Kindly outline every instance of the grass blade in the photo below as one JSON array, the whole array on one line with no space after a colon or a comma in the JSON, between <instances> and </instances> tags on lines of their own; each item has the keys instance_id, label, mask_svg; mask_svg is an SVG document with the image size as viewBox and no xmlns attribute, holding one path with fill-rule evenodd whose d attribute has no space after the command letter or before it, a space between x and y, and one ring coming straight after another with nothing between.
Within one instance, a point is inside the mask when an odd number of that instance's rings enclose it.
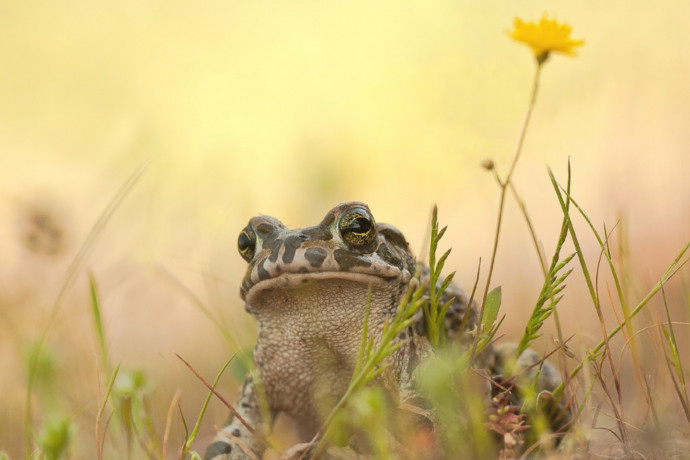
<instances>
[{"instance_id":1,"label":"grass blade","mask_svg":"<svg viewBox=\"0 0 690 460\"><path fill-rule=\"evenodd\" d=\"M89 274L89 281L91 301L91 311L93 315L101 360L101 364L106 374L110 373L110 366L109 359L105 342L104 331L100 303L96 281L91 271Z\"/></svg>"}]
</instances>

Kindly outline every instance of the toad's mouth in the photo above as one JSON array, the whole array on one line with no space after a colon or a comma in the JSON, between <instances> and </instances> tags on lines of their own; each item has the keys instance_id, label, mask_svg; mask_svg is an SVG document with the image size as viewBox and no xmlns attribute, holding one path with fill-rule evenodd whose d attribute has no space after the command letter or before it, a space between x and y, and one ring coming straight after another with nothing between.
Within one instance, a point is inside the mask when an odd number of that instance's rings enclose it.
<instances>
[{"instance_id":1,"label":"toad's mouth","mask_svg":"<svg viewBox=\"0 0 690 460\"><path fill-rule=\"evenodd\" d=\"M284 273L271 278L259 281L245 289L241 288L241 297L250 305L255 305L257 300L270 292L272 296L282 291L294 291L301 288L315 290L325 297L332 295L338 290L339 282L345 282L350 286L357 285L362 289L374 291L391 284L399 284L409 282L401 275L388 277L366 273L346 272L319 272L317 273Z\"/></svg>"}]
</instances>

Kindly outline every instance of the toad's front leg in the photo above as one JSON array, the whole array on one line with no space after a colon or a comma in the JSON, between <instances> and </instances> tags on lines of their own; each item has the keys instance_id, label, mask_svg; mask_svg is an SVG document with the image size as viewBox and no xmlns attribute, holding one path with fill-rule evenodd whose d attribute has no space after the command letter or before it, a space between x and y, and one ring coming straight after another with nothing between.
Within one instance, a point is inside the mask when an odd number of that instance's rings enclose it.
<instances>
[{"instance_id":1,"label":"toad's front leg","mask_svg":"<svg viewBox=\"0 0 690 460\"><path fill-rule=\"evenodd\" d=\"M263 431L264 423L256 391L256 387L252 375L247 375L235 407L241 418L252 428L247 427L237 415L232 415L227 425L218 432L213 441L207 448L204 460L253 460L261 458L265 449Z\"/></svg>"}]
</instances>

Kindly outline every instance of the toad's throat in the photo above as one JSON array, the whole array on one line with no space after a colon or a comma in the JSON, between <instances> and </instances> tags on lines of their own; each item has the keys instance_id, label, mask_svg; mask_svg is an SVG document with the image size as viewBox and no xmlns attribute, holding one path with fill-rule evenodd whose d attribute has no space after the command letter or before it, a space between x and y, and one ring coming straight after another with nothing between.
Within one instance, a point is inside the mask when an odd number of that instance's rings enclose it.
<instances>
[{"instance_id":1,"label":"toad's throat","mask_svg":"<svg viewBox=\"0 0 690 460\"><path fill-rule=\"evenodd\" d=\"M323 416L345 392L358 358L366 313L369 309L368 331L371 338L380 337L384 323L395 314L403 287L379 278L330 273L319 277L309 276L307 282L298 281L286 287L287 280L278 281L280 285L250 291L248 308L258 322L258 333L255 360L265 386L273 397L274 410L284 412L299 421L298 426L307 433L319 426L311 425Z\"/></svg>"},{"instance_id":2,"label":"toad's throat","mask_svg":"<svg viewBox=\"0 0 690 460\"><path fill-rule=\"evenodd\" d=\"M270 331L270 335L263 334L259 339L276 340L275 335L285 335L286 345L293 341L325 337L336 346L350 346L354 343L359 344L364 319L369 309L369 325L372 332L388 318L394 316L406 285L399 280L392 281L369 275L346 273L324 273L304 275L285 275L258 283L247 295L247 309L257 320L261 331Z\"/></svg>"}]
</instances>

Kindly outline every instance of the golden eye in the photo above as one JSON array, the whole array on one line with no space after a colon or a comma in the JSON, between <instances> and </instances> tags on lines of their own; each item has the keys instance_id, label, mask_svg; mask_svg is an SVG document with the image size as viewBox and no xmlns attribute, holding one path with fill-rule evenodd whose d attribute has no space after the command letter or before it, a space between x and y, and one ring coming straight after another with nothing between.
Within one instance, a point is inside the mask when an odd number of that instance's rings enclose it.
<instances>
[{"instance_id":1,"label":"golden eye","mask_svg":"<svg viewBox=\"0 0 690 460\"><path fill-rule=\"evenodd\" d=\"M338 227L342 238L349 244L355 247L362 248L372 243L376 237L376 225L372 216L364 210L356 208L342 216L339 222Z\"/></svg>"},{"instance_id":2,"label":"golden eye","mask_svg":"<svg viewBox=\"0 0 690 460\"><path fill-rule=\"evenodd\" d=\"M243 229L238 238L238 249L241 256L248 262L252 260L256 247L256 238L255 234L253 230L249 225Z\"/></svg>"}]
</instances>

